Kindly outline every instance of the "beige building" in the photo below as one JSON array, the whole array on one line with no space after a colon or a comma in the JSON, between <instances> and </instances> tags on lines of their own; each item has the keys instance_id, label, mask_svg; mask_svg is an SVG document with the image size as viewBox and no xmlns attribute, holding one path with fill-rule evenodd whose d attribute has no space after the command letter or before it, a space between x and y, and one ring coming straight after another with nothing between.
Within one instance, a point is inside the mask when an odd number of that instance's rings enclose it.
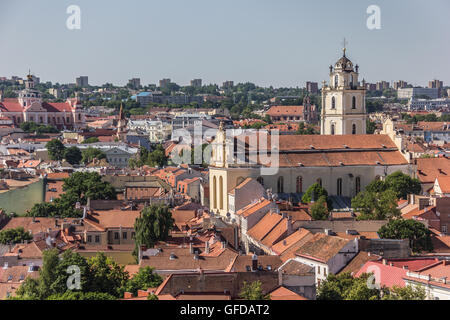
<instances>
[{"instance_id":1,"label":"beige building","mask_svg":"<svg viewBox=\"0 0 450 320\"><path fill-rule=\"evenodd\" d=\"M277 173L269 175L262 173L262 169L266 168L276 161L275 157L270 165L266 165L261 160L261 156L266 150L257 150L257 162L240 164L236 160L240 155L239 148L232 148L240 137L234 139L226 137L222 128L213 144L212 159L210 169L210 206L211 210L225 216L233 209L229 201L228 193L250 176L263 185L265 189L278 194L303 194L313 183L318 183L324 187L330 195L351 198L364 189L373 180L385 177L393 172L401 171L407 174L413 174L410 164L390 137L386 135L337 135L330 140L330 136L286 135L279 135L278 160L274 169ZM254 150L246 144L245 151L246 161ZM272 149L268 141L268 151ZM270 135L264 137L270 140Z\"/></svg>"},{"instance_id":2,"label":"beige building","mask_svg":"<svg viewBox=\"0 0 450 320\"><path fill-rule=\"evenodd\" d=\"M322 91L322 100L321 133L323 135L366 134L366 116L365 95L366 89L358 84L359 68L358 64L354 67L352 62L346 57L344 48L343 57L337 61L334 67L330 66L330 84L327 86L324 81Z\"/></svg>"}]
</instances>

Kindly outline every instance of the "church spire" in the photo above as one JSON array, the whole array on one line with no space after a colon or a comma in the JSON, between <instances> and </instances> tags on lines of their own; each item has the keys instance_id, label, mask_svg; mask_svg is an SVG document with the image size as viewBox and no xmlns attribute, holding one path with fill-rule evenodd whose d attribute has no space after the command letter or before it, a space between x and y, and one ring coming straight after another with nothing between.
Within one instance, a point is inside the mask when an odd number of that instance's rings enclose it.
<instances>
[{"instance_id":1,"label":"church spire","mask_svg":"<svg viewBox=\"0 0 450 320\"><path fill-rule=\"evenodd\" d=\"M348 43L346 40L346 39L344 36L343 43L343 57L346 57L346 52L347 48L346 47Z\"/></svg>"}]
</instances>

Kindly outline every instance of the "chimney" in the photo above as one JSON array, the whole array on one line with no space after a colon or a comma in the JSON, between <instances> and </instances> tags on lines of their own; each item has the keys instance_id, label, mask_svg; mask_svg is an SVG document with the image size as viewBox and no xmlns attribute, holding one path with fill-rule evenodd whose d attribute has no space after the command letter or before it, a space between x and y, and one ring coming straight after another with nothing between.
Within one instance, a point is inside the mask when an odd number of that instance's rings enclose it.
<instances>
[{"instance_id":1,"label":"chimney","mask_svg":"<svg viewBox=\"0 0 450 320\"><path fill-rule=\"evenodd\" d=\"M225 241L223 241L221 242L222 246L222 249L225 249L227 245Z\"/></svg>"},{"instance_id":2,"label":"chimney","mask_svg":"<svg viewBox=\"0 0 450 320\"><path fill-rule=\"evenodd\" d=\"M385 259L383 259L382 262L383 265L387 265L387 260Z\"/></svg>"},{"instance_id":3,"label":"chimney","mask_svg":"<svg viewBox=\"0 0 450 320\"><path fill-rule=\"evenodd\" d=\"M206 241L205 244L205 253L208 254L210 253L210 248L209 241Z\"/></svg>"},{"instance_id":4,"label":"chimney","mask_svg":"<svg viewBox=\"0 0 450 320\"><path fill-rule=\"evenodd\" d=\"M367 254L369 258L371 256L371 252L369 252Z\"/></svg>"},{"instance_id":5,"label":"chimney","mask_svg":"<svg viewBox=\"0 0 450 320\"><path fill-rule=\"evenodd\" d=\"M291 216L289 216L286 222L287 226L287 236L290 236L293 232L292 222L291 219L292 219Z\"/></svg>"},{"instance_id":6,"label":"chimney","mask_svg":"<svg viewBox=\"0 0 450 320\"><path fill-rule=\"evenodd\" d=\"M30 273L34 271L34 264L32 263L30 263L28 270L29 274Z\"/></svg>"},{"instance_id":7,"label":"chimney","mask_svg":"<svg viewBox=\"0 0 450 320\"><path fill-rule=\"evenodd\" d=\"M190 254L193 254L194 253L193 249L193 245L191 241L189 244L189 250Z\"/></svg>"},{"instance_id":8,"label":"chimney","mask_svg":"<svg viewBox=\"0 0 450 320\"><path fill-rule=\"evenodd\" d=\"M252 259L252 271L257 271L258 263L258 258L256 254L253 254Z\"/></svg>"},{"instance_id":9,"label":"chimney","mask_svg":"<svg viewBox=\"0 0 450 320\"><path fill-rule=\"evenodd\" d=\"M4 270L8 269L9 265L9 263L8 262L4 262L3 270L4 268Z\"/></svg>"}]
</instances>

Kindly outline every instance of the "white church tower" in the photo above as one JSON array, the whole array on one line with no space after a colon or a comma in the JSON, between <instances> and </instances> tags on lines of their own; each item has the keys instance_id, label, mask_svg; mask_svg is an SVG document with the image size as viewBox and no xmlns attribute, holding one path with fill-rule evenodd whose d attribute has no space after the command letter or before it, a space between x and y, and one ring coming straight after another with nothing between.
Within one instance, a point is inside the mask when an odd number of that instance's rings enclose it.
<instances>
[{"instance_id":1,"label":"white church tower","mask_svg":"<svg viewBox=\"0 0 450 320\"><path fill-rule=\"evenodd\" d=\"M346 57L345 39L344 42L343 57L338 60L334 67L330 65L330 82L328 86L323 81L322 96L321 129L321 135L339 135L366 134L366 122L365 89L363 80L363 86L359 86L358 80L359 72L359 65L353 66L352 62Z\"/></svg>"}]
</instances>

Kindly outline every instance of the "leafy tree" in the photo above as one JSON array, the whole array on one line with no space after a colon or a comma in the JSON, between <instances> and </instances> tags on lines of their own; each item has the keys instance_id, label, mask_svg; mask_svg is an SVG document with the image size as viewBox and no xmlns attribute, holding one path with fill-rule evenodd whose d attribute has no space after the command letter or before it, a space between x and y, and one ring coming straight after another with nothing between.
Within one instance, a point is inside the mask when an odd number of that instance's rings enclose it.
<instances>
[{"instance_id":1,"label":"leafy tree","mask_svg":"<svg viewBox=\"0 0 450 320\"><path fill-rule=\"evenodd\" d=\"M256 281L251 283L247 283L245 280L243 286L241 293L240 291L240 298L244 299L245 300L270 300L270 295L264 295L261 286L262 288L262 284L260 281Z\"/></svg>"},{"instance_id":2,"label":"leafy tree","mask_svg":"<svg viewBox=\"0 0 450 320\"><path fill-rule=\"evenodd\" d=\"M9 229L0 231L0 244L6 245L7 244L15 244L20 243L24 241L28 241L33 239L33 237L30 232L25 231L23 227L19 227L14 229Z\"/></svg>"},{"instance_id":3,"label":"leafy tree","mask_svg":"<svg viewBox=\"0 0 450 320\"><path fill-rule=\"evenodd\" d=\"M138 273L133 277L129 280L126 286L126 291L133 293L136 297L138 290L146 290L150 288L155 288L159 286L164 280L156 273L154 273L154 269L150 267L146 267L144 268L140 268Z\"/></svg>"},{"instance_id":4,"label":"leafy tree","mask_svg":"<svg viewBox=\"0 0 450 320\"><path fill-rule=\"evenodd\" d=\"M159 298L154 294L150 294L149 296L148 294L147 300L159 300Z\"/></svg>"},{"instance_id":5,"label":"leafy tree","mask_svg":"<svg viewBox=\"0 0 450 320\"><path fill-rule=\"evenodd\" d=\"M317 300L376 300L380 299L380 290L374 288L372 289L367 286L367 281L371 274L364 274L357 278L353 278L351 274L349 272L336 275L330 274L325 281L322 281L318 289Z\"/></svg>"},{"instance_id":6,"label":"leafy tree","mask_svg":"<svg viewBox=\"0 0 450 320\"><path fill-rule=\"evenodd\" d=\"M317 134L317 133L312 126L308 125L305 125L305 123L301 122L300 121L296 134L301 135L313 135Z\"/></svg>"},{"instance_id":7,"label":"leafy tree","mask_svg":"<svg viewBox=\"0 0 450 320\"><path fill-rule=\"evenodd\" d=\"M68 291L62 294L57 294L49 296L46 300L61 300L65 301L78 300L91 300L95 301L108 300L117 300L117 297L114 296L110 294L101 292L76 292Z\"/></svg>"},{"instance_id":8,"label":"leafy tree","mask_svg":"<svg viewBox=\"0 0 450 320\"><path fill-rule=\"evenodd\" d=\"M159 166L157 167L162 167L167 164L168 160L168 159L165 154L165 151L162 145L159 144L153 151L149 153L146 162L147 165L154 167Z\"/></svg>"},{"instance_id":9,"label":"leafy tree","mask_svg":"<svg viewBox=\"0 0 450 320\"><path fill-rule=\"evenodd\" d=\"M87 199L89 198L92 200L112 200L116 199L116 194L115 190L110 183L102 181L102 177L96 172L75 172L68 178L64 180L63 190L65 191L61 198L66 197L64 198L72 197L71 200L79 199L80 203L83 205L87 204Z\"/></svg>"},{"instance_id":10,"label":"leafy tree","mask_svg":"<svg viewBox=\"0 0 450 320\"><path fill-rule=\"evenodd\" d=\"M57 139L54 139L49 142L46 145L50 159L56 161L60 161L64 159L65 149L65 147L61 141Z\"/></svg>"},{"instance_id":11,"label":"leafy tree","mask_svg":"<svg viewBox=\"0 0 450 320\"><path fill-rule=\"evenodd\" d=\"M366 133L369 134L374 134L376 129L376 123L371 121L372 120L368 119L366 121Z\"/></svg>"},{"instance_id":12,"label":"leafy tree","mask_svg":"<svg viewBox=\"0 0 450 320\"><path fill-rule=\"evenodd\" d=\"M421 286L407 286L403 287L393 286L392 288L384 289L385 293L382 298L382 300L424 300L427 298L427 294L425 288Z\"/></svg>"},{"instance_id":13,"label":"leafy tree","mask_svg":"<svg viewBox=\"0 0 450 320\"><path fill-rule=\"evenodd\" d=\"M329 212L327 206L327 199L325 196L321 196L318 201L311 206L311 215L314 220L327 220L329 216Z\"/></svg>"},{"instance_id":14,"label":"leafy tree","mask_svg":"<svg viewBox=\"0 0 450 320\"><path fill-rule=\"evenodd\" d=\"M89 271L92 277L89 290L93 292L102 292L117 297L123 296L124 289L129 277L129 273L124 271L124 266L120 266L110 258L100 251L96 256L88 259Z\"/></svg>"},{"instance_id":15,"label":"leafy tree","mask_svg":"<svg viewBox=\"0 0 450 320\"><path fill-rule=\"evenodd\" d=\"M98 137L91 137L89 138L84 140L83 143L85 144L89 144L96 143L100 141Z\"/></svg>"},{"instance_id":16,"label":"leafy tree","mask_svg":"<svg viewBox=\"0 0 450 320\"><path fill-rule=\"evenodd\" d=\"M421 194L421 186L420 181L416 178L414 179L407 175L399 171L398 171L386 177L385 182L388 188L394 190L399 198L406 199L409 194Z\"/></svg>"},{"instance_id":17,"label":"leafy tree","mask_svg":"<svg viewBox=\"0 0 450 320\"><path fill-rule=\"evenodd\" d=\"M72 165L76 165L79 164L82 159L82 154L79 148L75 147L71 147L65 150L64 158Z\"/></svg>"},{"instance_id":18,"label":"leafy tree","mask_svg":"<svg viewBox=\"0 0 450 320\"><path fill-rule=\"evenodd\" d=\"M305 203L311 203L311 201L318 201L321 197L325 197L326 198L327 206L329 209L333 209L332 203L330 199L328 199L328 192L322 187L317 183L315 183L308 188L302 198L302 202Z\"/></svg>"},{"instance_id":19,"label":"leafy tree","mask_svg":"<svg viewBox=\"0 0 450 320\"><path fill-rule=\"evenodd\" d=\"M352 206L355 210L359 210L362 214L357 218L360 220L383 220L392 218L400 216L400 211L397 207L397 197L396 193L392 190L388 189L389 190L378 192L373 192L366 190L359 193L356 197L352 199Z\"/></svg>"},{"instance_id":20,"label":"leafy tree","mask_svg":"<svg viewBox=\"0 0 450 320\"><path fill-rule=\"evenodd\" d=\"M167 206L158 204L154 204L142 210L140 217L135 220L134 228L136 235L135 242L136 246L133 254L137 258L139 247L143 245L149 247L153 247L157 242L166 240L170 231L173 227L174 221L171 212Z\"/></svg>"},{"instance_id":21,"label":"leafy tree","mask_svg":"<svg viewBox=\"0 0 450 320\"><path fill-rule=\"evenodd\" d=\"M89 147L89 148L86 149L82 151L82 161L85 165L90 163L95 159L99 160L104 159L106 159L106 154L102 151L98 149Z\"/></svg>"},{"instance_id":22,"label":"leafy tree","mask_svg":"<svg viewBox=\"0 0 450 320\"><path fill-rule=\"evenodd\" d=\"M431 251L433 250L433 245L431 239L431 233L429 229L425 227L425 225L418 221L412 220L397 219L389 221L387 225L383 225L378 232L379 236L383 239L409 239L411 248L414 252Z\"/></svg>"}]
</instances>

